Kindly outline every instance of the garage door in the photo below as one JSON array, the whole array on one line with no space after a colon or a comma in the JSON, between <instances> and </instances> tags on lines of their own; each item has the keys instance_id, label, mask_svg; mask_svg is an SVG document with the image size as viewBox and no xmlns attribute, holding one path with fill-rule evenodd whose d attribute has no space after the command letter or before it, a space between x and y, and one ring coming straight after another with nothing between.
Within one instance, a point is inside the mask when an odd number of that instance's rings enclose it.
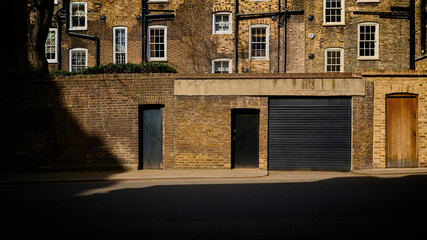
<instances>
[{"instance_id":1,"label":"garage door","mask_svg":"<svg viewBox=\"0 0 427 240\"><path fill-rule=\"evenodd\" d=\"M351 98L271 98L269 101L269 170L319 170L350 171L351 165Z\"/></svg>"}]
</instances>

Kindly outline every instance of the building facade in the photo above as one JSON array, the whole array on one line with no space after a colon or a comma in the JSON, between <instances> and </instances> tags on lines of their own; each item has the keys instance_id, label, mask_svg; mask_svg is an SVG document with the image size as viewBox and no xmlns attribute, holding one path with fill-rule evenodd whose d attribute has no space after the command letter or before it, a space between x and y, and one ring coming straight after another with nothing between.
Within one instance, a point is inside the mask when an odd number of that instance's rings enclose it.
<instances>
[{"instance_id":1,"label":"building facade","mask_svg":"<svg viewBox=\"0 0 427 240\"><path fill-rule=\"evenodd\" d=\"M142 169L211 168L255 168L273 170L295 170L306 169L348 171L360 169L427 166L427 143L426 80L425 1L417 0L321 0L317 1L241 0L104 0L92 1L58 0L55 17L46 44L46 53L50 68L77 71L86 67L111 63L139 63L143 61L163 62L175 67L180 75L103 75L58 77L49 82L33 82L15 87L21 90L11 97L23 99L25 107L48 113L54 128L40 127L40 133L26 138L26 145L11 132L9 144L21 158L30 161L39 154L41 159L53 159L42 166L73 166L128 165ZM30 92L37 83L44 94L40 96ZM13 153L4 157L13 161L18 155ZM12 105L3 109L14 112L16 108Z\"/></svg>"},{"instance_id":2,"label":"building facade","mask_svg":"<svg viewBox=\"0 0 427 240\"><path fill-rule=\"evenodd\" d=\"M424 69L425 35L425 2L420 0L401 0L397 1L385 0L324 0L320 1L292 0L197 0L90 0L86 1L68 0L57 0L56 12L46 46L46 55L50 64L50 69L60 69L73 71L98 64L152 61L166 63L174 67L181 73L260 73L306 72L310 73L333 72L362 72L370 70L395 70Z\"/></svg>"}]
</instances>

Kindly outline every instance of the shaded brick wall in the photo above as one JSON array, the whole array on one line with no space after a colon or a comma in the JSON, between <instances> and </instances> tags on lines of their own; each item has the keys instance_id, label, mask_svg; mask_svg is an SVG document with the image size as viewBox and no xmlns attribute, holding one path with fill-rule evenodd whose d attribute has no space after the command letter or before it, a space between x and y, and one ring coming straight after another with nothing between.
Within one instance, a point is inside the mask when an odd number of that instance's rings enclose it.
<instances>
[{"instance_id":1,"label":"shaded brick wall","mask_svg":"<svg viewBox=\"0 0 427 240\"><path fill-rule=\"evenodd\" d=\"M169 76L156 75L152 76L134 74L98 75L59 77L53 79L41 79L17 81L9 88L13 90L4 92L1 106L5 117L2 124L2 135L8 142L2 152L2 157L7 163L2 167L51 167L104 166L126 166L135 167L139 160L138 106L144 104L161 104L165 106L163 110L163 155L165 169L173 165L174 153L173 92L173 79Z\"/></svg>"}]
</instances>

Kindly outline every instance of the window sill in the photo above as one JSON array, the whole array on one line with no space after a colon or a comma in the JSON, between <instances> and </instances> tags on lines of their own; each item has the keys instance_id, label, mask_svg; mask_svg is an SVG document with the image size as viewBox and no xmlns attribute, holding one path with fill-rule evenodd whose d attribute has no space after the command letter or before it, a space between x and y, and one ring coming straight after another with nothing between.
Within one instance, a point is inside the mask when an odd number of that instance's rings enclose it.
<instances>
[{"instance_id":1,"label":"window sill","mask_svg":"<svg viewBox=\"0 0 427 240\"><path fill-rule=\"evenodd\" d=\"M381 59L379 57L365 58L358 57L358 60L361 61L378 61Z\"/></svg>"},{"instance_id":2,"label":"window sill","mask_svg":"<svg viewBox=\"0 0 427 240\"><path fill-rule=\"evenodd\" d=\"M261 58L251 57L253 58L249 58L249 60L260 61L269 61L269 58L265 57Z\"/></svg>"},{"instance_id":3,"label":"window sill","mask_svg":"<svg viewBox=\"0 0 427 240\"><path fill-rule=\"evenodd\" d=\"M168 60L166 59L148 59L148 62L168 62Z\"/></svg>"},{"instance_id":4,"label":"window sill","mask_svg":"<svg viewBox=\"0 0 427 240\"><path fill-rule=\"evenodd\" d=\"M211 34L216 35L230 35L233 33L231 32L214 32Z\"/></svg>"},{"instance_id":5,"label":"window sill","mask_svg":"<svg viewBox=\"0 0 427 240\"><path fill-rule=\"evenodd\" d=\"M86 31L87 29L87 27L85 27L83 28L84 27L79 28L81 27L77 28L77 27L74 28L70 27L69 30L72 31Z\"/></svg>"},{"instance_id":6,"label":"window sill","mask_svg":"<svg viewBox=\"0 0 427 240\"><path fill-rule=\"evenodd\" d=\"M48 64L57 64L57 60L47 60Z\"/></svg>"}]
</instances>

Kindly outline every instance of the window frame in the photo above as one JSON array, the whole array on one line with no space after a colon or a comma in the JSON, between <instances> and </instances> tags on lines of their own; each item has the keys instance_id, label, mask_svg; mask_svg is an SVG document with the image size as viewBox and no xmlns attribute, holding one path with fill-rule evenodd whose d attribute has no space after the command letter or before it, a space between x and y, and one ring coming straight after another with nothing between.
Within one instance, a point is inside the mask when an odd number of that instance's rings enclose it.
<instances>
[{"instance_id":1,"label":"window frame","mask_svg":"<svg viewBox=\"0 0 427 240\"><path fill-rule=\"evenodd\" d=\"M69 28L70 26L69 30L87 30L87 22L88 18L87 9L87 2L70 2L70 11ZM72 16L72 5L76 5L78 4L83 4L85 7L85 11L84 9L85 15L85 25L83 26L76 26L78 27L73 26Z\"/></svg>"},{"instance_id":2,"label":"window frame","mask_svg":"<svg viewBox=\"0 0 427 240\"><path fill-rule=\"evenodd\" d=\"M220 59L216 59L212 60L212 73L215 74L222 74L220 73L215 73L215 63L220 62L228 62L229 66L229 68L228 73L232 73L233 72L232 65L232 59L226 58L218 58Z\"/></svg>"},{"instance_id":3,"label":"window frame","mask_svg":"<svg viewBox=\"0 0 427 240\"><path fill-rule=\"evenodd\" d=\"M379 60L379 23L373 22L364 22L362 23L358 23L357 28L358 34L357 49L358 53L357 51L358 60ZM375 26L375 31L374 50L374 56L360 56L360 34L361 34L360 30L361 26Z\"/></svg>"},{"instance_id":4,"label":"window frame","mask_svg":"<svg viewBox=\"0 0 427 240\"><path fill-rule=\"evenodd\" d=\"M53 31L55 32L55 42L54 40L55 44L54 43L55 51L55 58L53 59L47 59L46 57L47 62L50 63L57 63L58 59L58 33L56 28L49 28L48 32ZM45 44L45 55L46 53L46 42ZM47 42L47 39L46 40Z\"/></svg>"},{"instance_id":5,"label":"window frame","mask_svg":"<svg viewBox=\"0 0 427 240\"><path fill-rule=\"evenodd\" d=\"M123 63L127 63L128 61L128 40L127 31L127 27L121 26L116 26L118 27L113 27L113 63L117 63L116 54L116 43L117 45L116 38L116 30L124 30L125 32L125 51L124 49L125 57L125 62Z\"/></svg>"},{"instance_id":6,"label":"window frame","mask_svg":"<svg viewBox=\"0 0 427 240\"><path fill-rule=\"evenodd\" d=\"M327 18L326 12L327 8L326 7L326 1L328 0L323 0L323 25L326 26L336 26L345 25L345 0L340 0L341 2L341 21L339 22L326 22L326 16Z\"/></svg>"},{"instance_id":7,"label":"window frame","mask_svg":"<svg viewBox=\"0 0 427 240\"><path fill-rule=\"evenodd\" d=\"M73 48L69 50L69 71L72 72L73 72L72 69L72 52L77 51L84 51L86 56L85 67L86 69L88 66L88 49L86 48Z\"/></svg>"},{"instance_id":8,"label":"window frame","mask_svg":"<svg viewBox=\"0 0 427 240\"><path fill-rule=\"evenodd\" d=\"M161 25L154 25L148 27L148 33L147 46L148 44L147 53L147 59L151 61L167 61L167 26ZM151 30L153 29L160 29L164 30L164 47L165 45L164 52L164 57L151 57L151 50L150 46L151 42Z\"/></svg>"},{"instance_id":9,"label":"window frame","mask_svg":"<svg viewBox=\"0 0 427 240\"><path fill-rule=\"evenodd\" d=\"M255 24L257 25L253 25L249 26L249 60L269 60L269 25L263 24ZM266 30L266 53L264 57L256 57L252 56L252 29L254 29L255 28L265 28Z\"/></svg>"},{"instance_id":10,"label":"window frame","mask_svg":"<svg viewBox=\"0 0 427 240\"><path fill-rule=\"evenodd\" d=\"M340 62L339 67L340 65L340 71L338 72L344 72L344 48L334 47L330 47L332 48L326 48L324 52L324 60L325 72L329 73L331 73L327 71L328 64L327 61L327 53L330 52L334 51L337 52L339 51L340 53Z\"/></svg>"},{"instance_id":11,"label":"window frame","mask_svg":"<svg viewBox=\"0 0 427 240\"><path fill-rule=\"evenodd\" d=\"M232 34L232 28L233 24L232 13L230 12L215 12L217 13L213 13L212 22L212 34ZM229 30L225 31L217 31L215 30L216 20L215 22L217 14L218 15L228 15L229 17Z\"/></svg>"}]
</instances>

